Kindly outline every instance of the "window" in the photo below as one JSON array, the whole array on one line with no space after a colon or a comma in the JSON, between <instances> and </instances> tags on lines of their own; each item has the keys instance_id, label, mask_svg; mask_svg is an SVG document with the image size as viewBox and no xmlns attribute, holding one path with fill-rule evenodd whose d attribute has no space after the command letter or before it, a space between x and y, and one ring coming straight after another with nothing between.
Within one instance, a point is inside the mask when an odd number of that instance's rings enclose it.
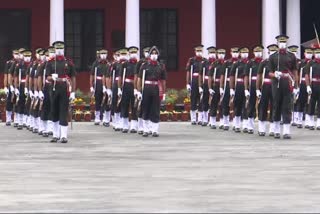
<instances>
[{"instance_id":1,"label":"window","mask_svg":"<svg viewBox=\"0 0 320 214\"><path fill-rule=\"evenodd\" d=\"M12 58L12 50L22 48L30 48L30 41L31 35L30 37L31 21L31 12L27 10L0 10L0 26L2 30L0 32L0 71L3 72L6 61Z\"/></svg>"},{"instance_id":2,"label":"window","mask_svg":"<svg viewBox=\"0 0 320 214\"><path fill-rule=\"evenodd\" d=\"M103 30L104 22L104 11L94 10L73 10L65 12L65 35L66 55L74 61L77 71L88 71L90 67L95 59L97 49L103 48L104 44L104 28Z\"/></svg>"},{"instance_id":3,"label":"window","mask_svg":"<svg viewBox=\"0 0 320 214\"><path fill-rule=\"evenodd\" d=\"M155 45L159 48L160 52L160 60L164 61L166 65L168 70L176 70L178 66L178 56L177 33L177 28L178 24L177 17L177 9L142 9L140 16L140 44L141 48L147 46L151 46Z\"/></svg>"}]
</instances>

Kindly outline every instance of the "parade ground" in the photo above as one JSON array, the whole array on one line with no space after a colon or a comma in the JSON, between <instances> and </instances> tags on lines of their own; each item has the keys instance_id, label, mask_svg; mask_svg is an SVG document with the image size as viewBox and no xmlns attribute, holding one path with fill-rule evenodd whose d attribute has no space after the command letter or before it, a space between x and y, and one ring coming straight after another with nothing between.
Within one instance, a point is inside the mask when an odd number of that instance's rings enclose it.
<instances>
[{"instance_id":1,"label":"parade ground","mask_svg":"<svg viewBox=\"0 0 320 214\"><path fill-rule=\"evenodd\" d=\"M216 212L320 212L320 131L292 128L292 140L276 140L272 138L246 134L237 134L232 131L212 130L207 127L192 126L188 123L169 123L160 124L160 137L156 138L151 137L143 138L136 134L115 133L112 128L98 127L90 123L74 123L67 144L51 144L49 140L24 130L20 131L0 123L0 212L87 212Z\"/></svg>"}]
</instances>

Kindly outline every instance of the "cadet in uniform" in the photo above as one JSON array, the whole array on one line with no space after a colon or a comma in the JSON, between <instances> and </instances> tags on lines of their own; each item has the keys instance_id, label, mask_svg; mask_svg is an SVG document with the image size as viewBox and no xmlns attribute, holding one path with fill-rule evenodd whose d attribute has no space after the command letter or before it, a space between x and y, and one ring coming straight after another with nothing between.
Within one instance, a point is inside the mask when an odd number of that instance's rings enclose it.
<instances>
[{"instance_id":1,"label":"cadet in uniform","mask_svg":"<svg viewBox=\"0 0 320 214\"><path fill-rule=\"evenodd\" d=\"M200 94L203 92L201 87L199 87L199 75L201 71L202 73L203 63L206 59L202 57L203 51L203 45L198 45L194 47L195 52L195 56L190 58L188 61L186 68L187 73L186 76L186 80L187 84L186 86L189 93L191 93L191 109L190 113L191 121L192 125L196 125L197 123L196 111L198 110L198 124L202 126L202 116L201 112L202 110L198 108L198 104L200 100Z\"/></svg>"},{"instance_id":2,"label":"cadet in uniform","mask_svg":"<svg viewBox=\"0 0 320 214\"><path fill-rule=\"evenodd\" d=\"M150 127L147 121L151 121L151 131L153 137L159 137L159 128L160 110L159 87L159 80L162 85L163 90L166 91L166 70L165 65L158 61L159 51L154 45L150 50L150 60L146 63L142 65L139 72L138 85L138 99L142 99L142 109L143 115L144 131L143 136L146 137L149 135L149 131ZM163 100L165 100L165 93L163 96Z\"/></svg>"},{"instance_id":3,"label":"cadet in uniform","mask_svg":"<svg viewBox=\"0 0 320 214\"><path fill-rule=\"evenodd\" d=\"M131 133L137 133L137 114L136 109L134 106L135 101L134 86L134 77L136 69L137 64L138 52L138 48L134 46L128 48L129 54L129 60L124 62L121 69L118 82L118 93L122 96L121 105L121 115L123 126L122 133L126 133L130 130ZM131 113L130 128L129 126L129 109Z\"/></svg>"},{"instance_id":4,"label":"cadet in uniform","mask_svg":"<svg viewBox=\"0 0 320 214\"><path fill-rule=\"evenodd\" d=\"M22 130L23 128L24 120L24 116L26 113L26 108L25 104L26 98L28 95L28 80L27 82L28 76L28 69L30 68L31 62L31 55L32 55L31 51L25 50L22 52L23 56L22 61L19 62L15 67L14 75L15 89L15 94L18 100L17 104L17 114L18 130Z\"/></svg>"},{"instance_id":5,"label":"cadet in uniform","mask_svg":"<svg viewBox=\"0 0 320 214\"><path fill-rule=\"evenodd\" d=\"M104 49L99 51L99 55L100 59L95 63L93 63L93 66L91 70L90 77L90 90L95 100L95 125L100 125L100 116L102 112L102 119L103 117L102 101L103 99L103 76L106 71L109 67L107 59L107 50L104 50Z\"/></svg>"},{"instance_id":6,"label":"cadet in uniform","mask_svg":"<svg viewBox=\"0 0 320 214\"><path fill-rule=\"evenodd\" d=\"M308 97L308 101L306 101L310 104L308 106L309 124L309 129L314 131L315 127L315 123L314 118L316 111L316 105L317 107L317 112L316 129L320 131L320 48L318 47L314 49L314 60L310 61L306 66L305 72L306 72L305 76L306 80L307 89Z\"/></svg>"},{"instance_id":7,"label":"cadet in uniform","mask_svg":"<svg viewBox=\"0 0 320 214\"><path fill-rule=\"evenodd\" d=\"M68 115L69 100L71 101L75 99L75 88L76 80L75 78L76 74L75 67L72 61L65 58L64 53L64 42L60 41L55 41L53 45L56 51L55 59L51 61L47 64L46 71L49 75L47 79L52 82L53 86L52 87L51 107L52 119L54 125L53 130L53 139L50 141L54 143L60 139L60 143L67 143L68 123L67 119ZM70 97L69 94L71 88Z\"/></svg>"},{"instance_id":8,"label":"cadet in uniform","mask_svg":"<svg viewBox=\"0 0 320 214\"><path fill-rule=\"evenodd\" d=\"M138 94L137 85L138 76L141 66L145 63L150 59L149 56L150 47L146 47L144 48L143 49L143 56L138 62L136 68L134 80L134 94L137 99ZM138 125L137 130L138 128L138 134L142 135L143 133L143 122L142 115L142 111L140 108L140 111L138 113Z\"/></svg>"},{"instance_id":9,"label":"cadet in uniform","mask_svg":"<svg viewBox=\"0 0 320 214\"><path fill-rule=\"evenodd\" d=\"M253 48L253 50L254 58L250 60L245 69L246 72L245 77L245 90L249 91L250 95L248 102L247 109L246 109L248 113L248 132L249 134L253 134L254 130L254 120L257 115L256 114L256 103L257 99L256 92L256 85L257 75L260 62L261 64L262 58L263 46L259 45L258 45Z\"/></svg>"},{"instance_id":10,"label":"cadet in uniform","mask_svg":"<svg viewBox=\"0 0 320 214\"><path fill-rule=\"evenodd\" d=\"M272 117L273 108L272 107L272 89L271 84L272 82L269 76L270 69L268 68L269 59L267 58L260 63L258 71L256 86L256 94L258 101L258 120L259 118L258 127L258 135L261 136L265 136L266 132L266 124L268 117L268 113L269 107L270 105L270 117L269 119L270 123L269 132L269 136L274 136L274 125ZM272 44L267 47L268 51L268 57L278 51L278 47L276 44Z\"/></svg>"},{"instance_id":11,"label":"cadet in uniform","mask_svg":"<svg viewBox=\"0 0 320 214\"><path fill-rule=\"evenodd\" d=\"M279 51L273 54L269 58L269 66L270 70L269 75L273 79L272 83L273 105L273 118L275 125L275 138L280 138L280 126L281 114L283 117L283 139L290 139L290 127L292 107L292 91L295 97L299 93L297 77L297 67L296 58L294 54L287 52L286 47L287 41L289 37L284 35L280 35L276 37L277 41L278 41Z\"/></svg>"},{"instance_id":12,"label":"cadet in uniform","mask_svg":"<svg viewBox=\"0 0 320 214\"><path fill-rule=\"evenodd\" d=\"M209 78L208 82L209 88L209 93L211 98L211 102L209 102L210 106L210 125L211 129L216 129L217 113L219 107L220 99L220 90L219 92L220 86L220 82L221 74L225 72L225 59L224 61L226 51L223 49L218 49L217 52L218 58L210 65L209 70L209 75L208 73ZM223 120L221 117L220 120L223 127ZM220 115L222 115L221 112L221 107L220 110Z\"/></svg>"},{"instance_id":13,"label":"cadet in uniform","mask_svg":"<svg viewBox=\"0 0 320 214\"><path fill-rule=\"evenodd\" d=\"M235 128L235 132L239 133L240 132L241 132L240 128L241 124L241 117L243 120L243 131L244 133L248 132L247 123L247 113L245 107L246 97L247 99L250 95L249 91L245 89L244 85L245 69L249 61L248 56L249 52L248 48L241 48L240 51L240 55L241 59L237 62L232 65L230 79L230 95L232 100L229 102L232 102L233 100L235 119L234 124Z\"/></svg>"},{"instance_id":14,"label":"cadet in uniform","mask_svg":"<svg viewBox=\"0 0 320 214\"><path fill-rule=\"evenodd\" d=\"M207 48L208 54L208 60L205 60L204 59L202 67L203 66L202 70L199 74L199 79L198 77L200 89L203 91L201 95L202 99L200 99L200 105L199 109L203 110L202 111L202 116L201 118L203 119L202 124L202 126L207 126L208 122L209 99L209 89L208 85L209 75L209 68L216 60L216 48L212 46ZM211 88L211 94L213 91L212 90Z\"/></svg>"},{"instance_id":15,"label":"cadet in uniform","mask_svg":"<svg viewBox=\"0 0 320 214\"><path fill-rule=\"evenodd\" d=\"M4 90L6 94L7 98L6 103L6 124L7 126L11 126L12 119L12 115L13 107L12 98L14 95L14 88L12 82L12 74L14 74L10 72L10 67L15 64L17 64L19 57L19 51L17 50L13 50L12 53L13 57L11 60L7 61L5 65L4 76Z\"/></svg>"}]
</instances>

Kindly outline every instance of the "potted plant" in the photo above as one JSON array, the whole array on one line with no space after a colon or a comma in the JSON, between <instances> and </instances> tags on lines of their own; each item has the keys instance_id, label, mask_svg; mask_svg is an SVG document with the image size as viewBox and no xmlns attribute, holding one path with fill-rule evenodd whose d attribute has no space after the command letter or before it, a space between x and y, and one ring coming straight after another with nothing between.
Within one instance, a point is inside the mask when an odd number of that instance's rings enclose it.
<instances>
[{"instance_id":1,"label":"potted plant","mask_svg":"<svg viewBox=\"0 0 320 214\"><path fill-rule=\"evenodd\" d=\"M91 111L88 111L88 110L84 112L84 121L89 122L91 121L92 116Z\"/></svg>"},{"instance_id":2,"label":"potted plant","mask_svg":"<svg viewBox=\"0 0 320 214\"><path fill-rule=\"evenodd\" d=\"M6 102L7 96L4 90L5 89L0 89L0 110L1 112L5 112L6 108Z\"/></svg>"},{"instance_id":3,"label":"potted plant","mask_svg":"<svg viewBox=\"0 0 320 214\"><path fill-rule=\"evenodd\" d=\"M174 89L168 89L166 93L166 97L165 101L166 107L166 111L172 112L173 111L178 98L178 91Z\"/></svg>"},{"instance_id":4,"label":"potted plant","mask_svg":"<svg viewBox=\"0 0 320 214\"><path fill-rule=\"evenodd\" d=\"M181 114L181 121L189 121L189 119L190 115L188 111L183 111Z\"/></svg>"},{"instance_id":5,"label":"potted plant","mask_svg":"<svg viewBox=\"0 0 320 214\"><path fill-rule=\"evenodd\" d=\"M169 112L165 111L161 111L160 114L160 121L164 122L167 121L168 121L169 117Z\"/></svg>"},{"instance_id":6,"label":"potted plant","mask_svg":"<svg viewBox=\"0 0 320 214\"><path fill-rule=\"evenodd\" d=\"M190 112L191 108L191 101L189 97L185 97L187 98L184 98L183 105L184 103L184 110L188 112Z\"/></svg>"},{"instance_id":7,"label":"potted plant","mask_svg":"<svg viewBox=\"0 0 320 214\"><path fill-rule=\"evenodd\" d=\"M173 111L171 115L171 121L176 121L180 120L181 112L175 111Z\"/></svg>"},{"instance_id":8,"label":"potted plant","mask_svg":"<svg viewBox=\"0 0 320 214\"><path fill-rule=\"evenodd\" d=\"M78 109L74 112L74 120L78 122L82 120L83 112L82 110Z\"/></svg>"},{"instance_id":9,"label":"potted plant","mask_svg":"<svg viewBox=\"0 0 320 214\"><path fill-rule=\"evenodd\" d=\"M75 98L74 102L73 100L74 108L82 111L86 108L85 107L84 102L82 98Z\"/></svg>"}]
</instances>

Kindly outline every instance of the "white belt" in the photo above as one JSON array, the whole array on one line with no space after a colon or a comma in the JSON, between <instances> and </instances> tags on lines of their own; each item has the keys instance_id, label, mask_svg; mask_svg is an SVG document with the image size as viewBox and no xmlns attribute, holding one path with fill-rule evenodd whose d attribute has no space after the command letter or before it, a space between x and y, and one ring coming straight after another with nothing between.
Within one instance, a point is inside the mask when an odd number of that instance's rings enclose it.
<instances>
[{"instance_id":1,"label":"white belt","mask_svg":"<svg viewBox=\"0 0 320 214\"><path fill-rule=\"evenodd\" d=\"M45 83L51 84L52 83L48 80L45 80Z\"/></svg>"},{"instance_id":2,"label":"white belt","mask_svg":"<svg viewBox=\"0 0 320 214\"><path fill-rule=\"evenodd\" d=\"M205 79L208 80L209 78L209 76L205 76Z\"/></svg>"},{"instance_id":3,"label":"white belt","mask_svg":"<svg viewBox=\"0 0 320 214\"><path fill-rule=\"evenodd\" d=\"M215 82L220 82L220 79L215 79Z\"/></svg>"},{"instance_id":4,"label":"white belt","mask_svg":"<svg viewBox=\"0 0 320 214\"><path fill-rule=\"evenodd\" d=\"M230 81L230 78L227 78L227 81Z\"/></svg>"},{"instance_id":5,"label":"white belt","mask_svg":"<svg viewBox=\"0 0 320 214\"><path fill-rule=\"evenodd\" d=\"M305 81L305 78L302 78L301 81Z\"/></svg>"},{"instance_id":6,"label":"white belt","mask_svg":"<svg viewBox=\"0 0 320 214\"><path fill-rule=\"evenodd\" d=\"M271 83L273 81L271 80L272 79L266 78L264 79L264 83Z\"/></svg>"},{"instance_id":7,"label":"white belt","mask_svg":"<svg viewBox=\"0 0 320 214\"><path fill-rule=\"evenodd\" d=\"M257 76L254 76L250 79L253 80L257 80Z\"/></svg>"},{"instance_id":8,"label":"white belt","mask_svg":"<svg viewBox=\"0 0 320 214\"><path fill-rule=\"evenodd\" d=\"M98 80L102 80L102 76L97 76L96 79Z\"/></svg>"},{"instance_id":9,"label":"white belt","mask_svg":"<svg viewBox=\"0 0 320 214\"><path fill-rule=\"evenodd\" d=\"M316 78L312 78L312 82L320 82L320 79Z\"/></svg>"},{"instance_id":10,"label":"white belt","mask_svg":"<svg viewBox=\"0 0 320 214\"><path fill-rule=\"evenodd\" d=\"M127 78L126 77L125 82L129 83L133 83L134 81L134 80Z\"/></svg>"},{"instance_id":11,"label":"white belt","mask_svg":"<svg viewBox=\"0 0 320 214\"><path fill-rule=\"evenodd\" d=\"M151 81L147 80L146 79L145 84L152 85L158 85L158 81Z\"/></svg>"},{"instance_id":12,"label":"white belt","mask_svg":"<svg viewBox=\"0 0 320 214\"><path fill-rule=\"evenodd\" d=\"M243 82L245 81L241 78L237 78L237 82Z\"/></svg>"},{"instance_id":13,"label":"white belt","mask_svg":"<svg viewBox=\"0 0 320 214\"><path fill-rule=\"evenodd\" d=\"M25 83L26 81L26 79L21 79L20 81L21 83Z\"/></svg>"},{"instance_id":14,"label":"white belt","mask_svg":"<svg viewBox=\"0 0 320 214\"><path fill-rule=\"evenodd\" d=\"M115 80L119 80L119 77L116 77Z\"/></svg>"},{"instance_id":15,"label":"white belt","mask_svg":"<svg viewBox=\"0 0 320 214\"><path fill-rule=\"evenodd\" d=\"M199 75L199 73L193 73L192 76L194 77L198 77Z\"/></svg>"}]
</instances>

